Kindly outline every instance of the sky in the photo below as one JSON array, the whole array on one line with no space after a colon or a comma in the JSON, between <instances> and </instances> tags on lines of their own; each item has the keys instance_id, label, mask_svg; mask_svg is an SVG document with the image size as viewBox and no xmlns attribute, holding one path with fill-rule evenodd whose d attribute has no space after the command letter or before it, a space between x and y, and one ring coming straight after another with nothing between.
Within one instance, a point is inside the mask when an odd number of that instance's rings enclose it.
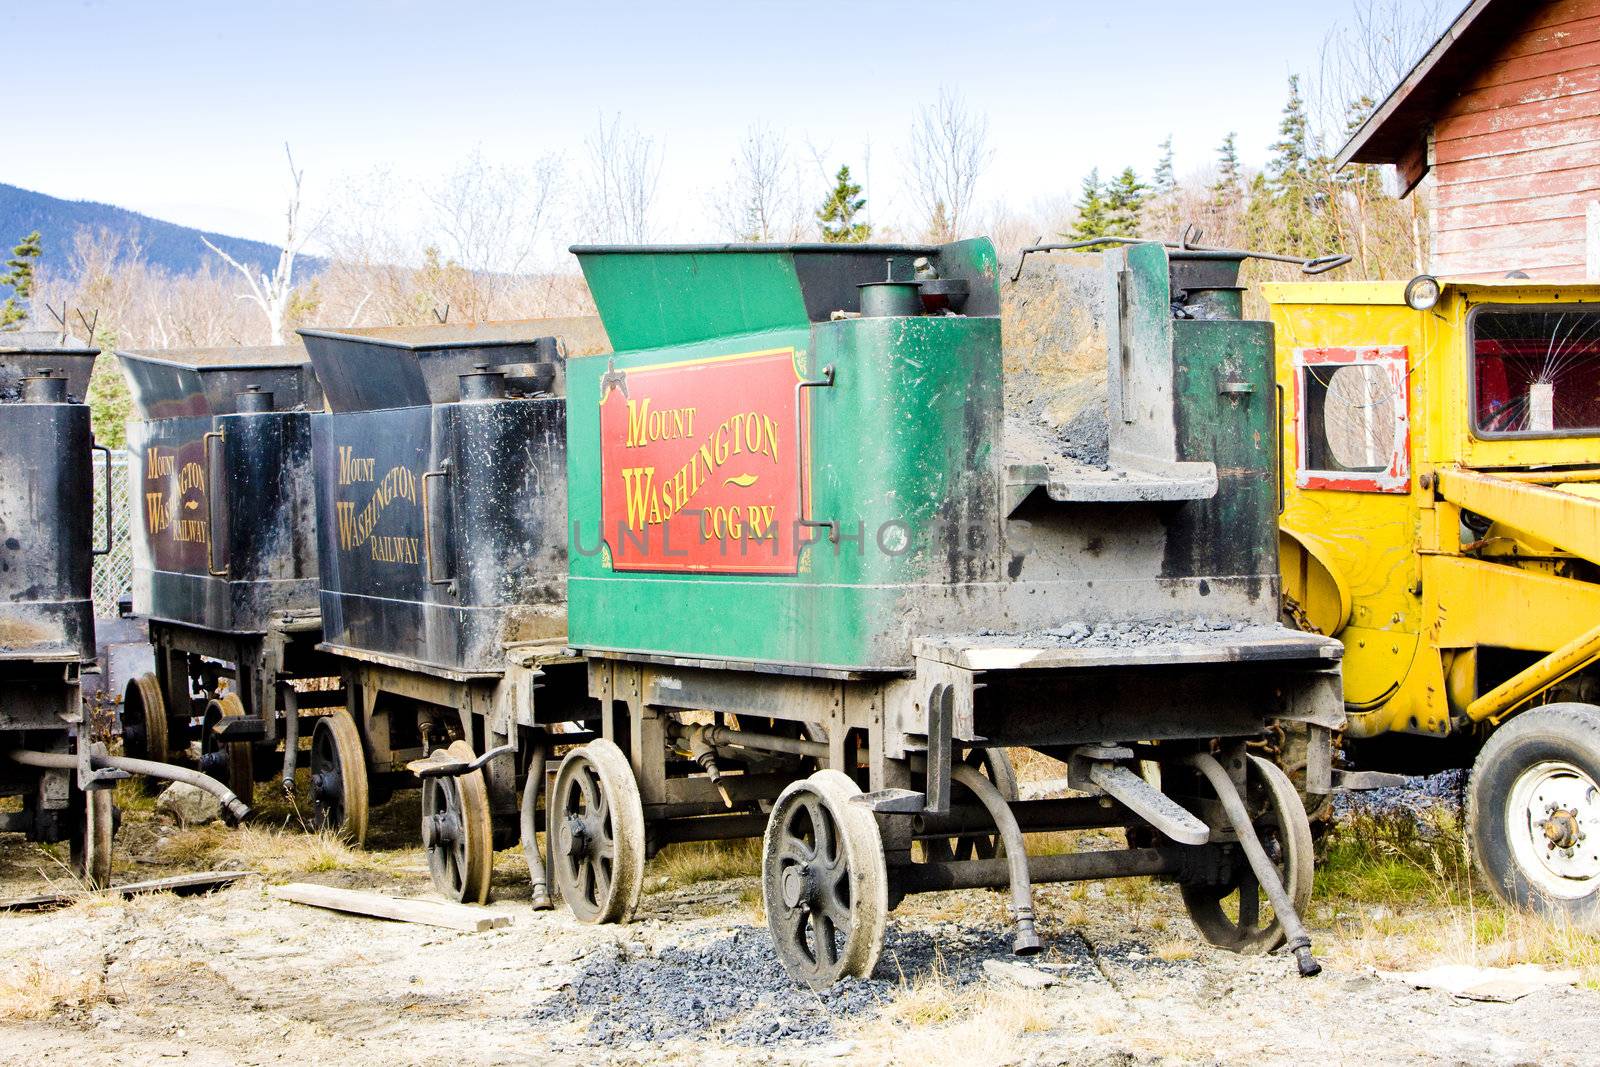
<instances>
[{"instance_id":1,"label":"sky","mask_svg":"<svg viewBox=\"0 0 1600 1067\"><path fill-rule=\"evenodd\" d=\"M8 121L0 145L0 180L57 196L107 202L191 226L270 241L282 239L287 140L303 170L310 216L380 170L401 190L427 187L471 153L512 166L555 154L574 183L585 161L584 142L603 116L617 116L653 139L663 155L654 238L680 240L715 238L708 210L711 189L726 182L740 135L757 122L783 134L799 155L850 165L865 181L874 219L898 221L914 211L900 175L917 111L948 89L987 116L994 154L977 191L980 202L1026 206L1073 195L1087 170L1152 169L1162 140L1171 135L1179 175L1209 166L1224 135L1235 129L1246 165L1261 165L1276 132L1290 73L1315 70L1323 40L1356 0L1213 0L1197 5L1157 0L1022 0L1012 3L661 0L653 3L370 0L0 0L0 37L16 57L20 40L39 44L29 73L6 79ZM393 207L396 225L424 226L417 201L399 193Z\"/></svg>"}]
</instances>

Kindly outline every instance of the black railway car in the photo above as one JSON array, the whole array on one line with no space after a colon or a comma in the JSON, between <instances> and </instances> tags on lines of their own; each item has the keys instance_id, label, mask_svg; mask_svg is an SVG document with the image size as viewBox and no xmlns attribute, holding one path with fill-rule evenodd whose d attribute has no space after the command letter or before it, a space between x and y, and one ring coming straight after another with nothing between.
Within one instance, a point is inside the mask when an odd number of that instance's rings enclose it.
<instances>
[{"instance_id":1,"label":"black railway car","mask_svg":"<svg viewBox=\"0 0 1600 1067\"><path fill-rule=\"evenodd\" d=\"M0 754L0 795L22 797L21 811L0 815L0 827L40 842L70 841L74 871L93 888L109 885L115 812L110 787L132 772L185 781L218 795L231 818L243 818L246 806L216 781L159 763L109 755L106 742L116 730L115 721L91 721L82 698L81 675L97 671L91 576L93 555L107 552L111 528L110 451L93 441L89 409L83 401L98 350L49 333L0 334ZM105 516L98 523L94 514L92 452L102 453L106 464ZM104 530L105 544L93 544L95 527Z\"/></svg>"},{"instance_id":2,"label":"black railway car","mask_svg":"<svg viewBox=\"0 0 1600 1067\"><path fill-rule=\"evenodd\" d=\"M565 345L603 345L597 321L580 319L301 333L327 395L328 411L313 418L324 651L341 659L348 708L320 724L312 759L341 773L338 802L350 826L364 825L367 805L399 786L423 779L422 835L437 888L461 900L487 900L492 849L514 843L536 809L555 726L584 717L584 663L566 653ZM536 901L542 898L544 868L527 834Z\"/></svg>"},{"instance_id":3,"label":"black railway car","mask_svg":"<svg viewBox=\"0 0 1600 1067\"><path fill-rule=\"evenodd\" d=\"M292 787L297 756L300 710L342 704L342 694L326 686L301 693L295 680L338 677L337 665L316 649L321 637L311 449L311 412L323 408L322 393L304 350L298 346L118 352L130 384L137 415L129 425L130 503L134 509L134 608L148 619L156 672L129 681L123 713L130 752L161 761L186 751L198 740L200 770L225 778L236 793L248 797L281 742L283 781ZM328 808L313 806L314 819L323 819Z\"/></svg>"}]
</instances>

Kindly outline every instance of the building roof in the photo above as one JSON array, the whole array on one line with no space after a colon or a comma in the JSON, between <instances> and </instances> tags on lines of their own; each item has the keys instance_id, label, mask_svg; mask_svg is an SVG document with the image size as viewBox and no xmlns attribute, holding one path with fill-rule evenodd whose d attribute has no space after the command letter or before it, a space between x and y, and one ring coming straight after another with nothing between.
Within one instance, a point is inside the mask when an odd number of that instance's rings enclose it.
<instances>
[{"instance_id":1,"label":"building roof","mask_svg":"<svg viewBox=\"0 0 1600 1067\"><path fill-rule=\"evenodd\" d=\"M1350 163L1395 164L1416 151L1418 143L1440 109L1457 96L1463 83L1480 70L1483 61L1506 42L1513 30L1550 0L1472 0L1427 52L1345 144L1334 161L1338 168Z\"/></svg>"}]
</instances>

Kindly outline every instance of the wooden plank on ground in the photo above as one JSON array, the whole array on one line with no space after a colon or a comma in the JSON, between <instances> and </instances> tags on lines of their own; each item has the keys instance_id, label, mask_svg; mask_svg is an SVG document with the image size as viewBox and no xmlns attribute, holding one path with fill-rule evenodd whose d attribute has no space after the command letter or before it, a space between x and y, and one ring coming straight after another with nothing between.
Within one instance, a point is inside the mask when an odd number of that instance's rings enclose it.
<instances>
[{"instance_id":1,"label":"wooden plank on ground","mask_svg":"<svg viewBox=\"0 0 1600 1067\"><path fill-rule=\"evenodd\" d=\"M509 915L486 911L479 907L446 902L392 897L377 893L357 891L307 883L293 883L270 888L270 894L279 899L337 911L453 929L465 932L480 932L510 925Z\"/></svg>"},{"instance_id":2,"label":"wooden plank on ground","mask_svg":"<svg viewBox=\"0 0 1600 1067\"><path fill-rule=\"evenodd\" d=\"M225 888L234 882L253 873L248 871L217 871L192 873L132 883L111 887L104 892L126 898L142 893L171 892L177 895L195 895ZM90 890L75 889L65 892L44 894L0 901L0 911L34 911L65 907L93 894Z\"/></svg>"}]
</instances>

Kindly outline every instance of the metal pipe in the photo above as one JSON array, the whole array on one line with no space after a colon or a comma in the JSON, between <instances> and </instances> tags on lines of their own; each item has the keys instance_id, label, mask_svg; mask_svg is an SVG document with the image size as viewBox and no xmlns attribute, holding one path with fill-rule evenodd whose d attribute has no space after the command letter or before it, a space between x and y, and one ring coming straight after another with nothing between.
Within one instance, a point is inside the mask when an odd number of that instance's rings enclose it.
<instances>
[{"instance_id":1,"label":"metal pipe","mask_svg":"<svg viewBox=\"0 0 1600 1067\"><path fill-rule=\"evenodd\" d=\"M1166 874L1175 868L1162 849L1148 848L1038 856L1030 857L1030 880L1042 883L1065 882ZM1007 859L917 863L891 869L892 876L907 893L1004 887L1010 883L1010 871Z\"/></svg>"},{"instance_id":2,"label":"metal pipe","mask_svg":"<svg viewBox=\"0 0 1600 1067\"><path fill-rule=\"evenodd\" d=\"M734 729L724 726L673 723L668 727L672 740L688 744L696 732L709 744L719 747L739 747L753 750L822 758L829 756L827 743Z\"/></svg>"},{"instance_id":3,"label":"metal pipe","mask_svg":"<svg viewBox=\"0 0 1600 1067\"><path fill-rule=\"evenodd\" d=\"M251 809L221 782L198 771L153 761L124 757L89 755L90 767L97 770L109 768L160 779L181 782L203 790L217 797L236 822L244 821ZM72 770L78 768L78 756L71 753L44 753L27 750L12 750L6 754L14 761L24 765L44 768Z\"/></svg>"},{"instance_id":4,"label":"metal pipe","mask_svg":"<svg viewBox=\"0 0 1600 1067\"><path fill-rule=\"evenodd\" d=\"M1005 861L1008 865L1012 915L1016 929L1012 951L1017 955L1031 955L1040 952L1042 945L1035 928L1027 854L1021 830L1005 799L991 780L984 776L978 768L966 763L957 763L952 768L952 780L966 787L987 809L994 821L1006 851Z\"/></svg>"},{"instance_id":5,"label":"metal pipe","mask_svg":"<svg viewBox=\"0 0 1600 1067\"><path fill-rule=\"evenodd\" d=\"M1500 718L1508 711L1591 663L1600 655L1600 625L1586 631L1469 703L1465 710L1466 717L1474 721Z\"/></svg>"},{"instance_id":6,"label":"metal pipe","mask_svg":"<svg viewBox=\"0 0 1600 1067\"><path fill-rule=\"evenodd\" d=\"M1319 974L1322 968L1312 955L1309 936L1280 877L1261 844L1244 803L1232 780L1216 758L1208 753L1193 753L1184 760L1203 774L1212 786L1248 858L1251 868L1270 901L1287 937L1287 946L1295 955L1300 973L1304 978Z\"/></svg>"},{"instance_id":7,"label":"metal pipe","mask_svg":"<svg viewBox=\"0 0 1600 1067\"><path fill-rule=\"evenodd\" d=\"M1026 257L1033 253L1069 251L1108 245L1127 246L1142 244L1160 244L1169 250L1208 253L1245 258L1252 258L1298 265L1304 274L1313 275L1324 273L1351 262L1352 257L1345 254L1333 254L1316 257L1303 257L1245 250L1205 247L1192 243L1201 237L1199 230L1191 222L1178 242L1157 241L1141 238L1106 236L1067 243L1041 243L1042 239L1031 246L1022 249L1017 268L1011 280L1015 283L1020 277Z\"/></svg>"},{"instance_id":8,"label":"metal pipe","mask_svg":"<svg viewBox=\"0 0 1600 1067\"><path fill-rule=\"evenodd\" d=\"M532 895L532 907L538 911L553 907L549 893L546 864L540 852L537 836L537 803L545 783L547 755L546 746L547 738L542 731L534 740L528 776L523 792L520 816L521 841L529 870ZM547 831L549 822L547 809Z\"/></svg>"},{"instance_id":9,"label":"metal pipe","mask_svg":"<svg viewBox=\"0 0 1600 1067\"><path fill-rule=\"evenodd\" d=\"M284 761L282 775L282 785L285 796L293 798L295 791L295 776L297 767L299 734L298 709L298 694L290 684L282 683L280 687L284 706L285 723L284 730Z\"/></svg>"}]
</instances>

